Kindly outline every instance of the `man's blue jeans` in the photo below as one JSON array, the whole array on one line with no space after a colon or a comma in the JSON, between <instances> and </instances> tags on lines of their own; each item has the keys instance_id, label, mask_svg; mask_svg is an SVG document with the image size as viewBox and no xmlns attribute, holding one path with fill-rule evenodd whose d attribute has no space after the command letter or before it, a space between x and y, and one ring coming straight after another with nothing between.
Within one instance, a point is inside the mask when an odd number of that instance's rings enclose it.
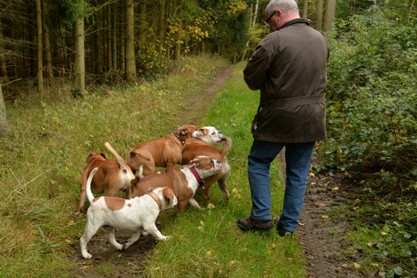
<instances>
[{"instance_id":1,"label":"man's blue jeans","mask_svg":"<svg viewBox=\"0 0 417 278\"><path fill-rule=\"evenodd\" d=\"M271 211L270 166L271 162L275 159L284 146L285 147L286 175L286 185L284 199L283 210L279 220L281 227L288 231L292 232L298 227L298 220L304 203L304 199L311 162L312 154L315 143L279 143L254 140L248 158L248 174L252 199L252 205L251 218L258 220L272 220Z\"/></svg>"}]
</instances>

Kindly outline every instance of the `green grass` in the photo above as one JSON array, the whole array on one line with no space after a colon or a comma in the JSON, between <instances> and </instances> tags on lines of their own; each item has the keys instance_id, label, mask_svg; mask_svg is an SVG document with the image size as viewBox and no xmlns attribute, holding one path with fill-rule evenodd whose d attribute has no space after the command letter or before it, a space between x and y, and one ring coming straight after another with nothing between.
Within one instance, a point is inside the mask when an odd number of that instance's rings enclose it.
<instances>
[{"instance_id":1,"label":"green grass","mask_svg":"<svg viewBox=\"0 0 417 278\"><path fill-rule=\"evenodd\" d=\"M135 144L165 136L181 123L176 120L181 115L189 97L199 94L206 83L214 76L216 67L228 65L225 61L216 57L193 57L180 62L178 67L168 77L153 83L144 82L127 88L115 88L109 93L91 93L80 99L71 99L69 91L58 90L41 101L35 96L28 95L6 106L10 128L6 137L0 138L0 264L0 277L31 277L72 276L76 273L84 273L84 267L104 276L114 276L115 266L113 261L86 262L80 265L80 254L75 254L85 223L85 217L77 218L74 214L78 206L79 194L79 178L84 167L87 155L94 151L106 151L103 145L105 141L110 141L115 149L123 156ZM150 277L181 277L305 277L303 254L295 239L282 239L273 231L262 233L241 233L235 225L237 218L249 216L251 203L246 171L246 162L251 142L250 124L257 107L259 93L248 90L242 79L242 64L237 64L234 69L233 78L222 88L212 110L196 125L212 125L222 130L233 139L233 146L228 156L233 171L227 185L232 196L228 205L224 204L220 190L214 185L210 191L210 201L215 207L201 212L190 207L183 215L177 217L172 214L163 215L162 232L173 237L170 241L158 243L148 258L144 275ZM272 166L272 180L273 214L277 216L282 205L283 188L277 164ZM120 260L118 251L114 250L114 254Z\"/></svg>"}]
</instances>

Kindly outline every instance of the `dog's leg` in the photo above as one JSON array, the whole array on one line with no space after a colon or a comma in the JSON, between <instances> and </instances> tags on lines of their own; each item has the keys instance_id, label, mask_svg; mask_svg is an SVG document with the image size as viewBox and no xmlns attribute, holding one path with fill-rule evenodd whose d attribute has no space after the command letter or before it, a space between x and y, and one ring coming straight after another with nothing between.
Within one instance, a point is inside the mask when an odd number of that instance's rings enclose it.
<instances>
[{"instance_id":1,"label":"dog's leg","mask_svg":"<svg viewBox=\"0 0 417 278\"><path fill-rule=\"evenodd\" d=\"M115 247L117 250L121 250L123 249L123 245L118 243L115 238L114 230L115 229L110 227L108 228L107 229L107 233L108 239L111 245Z\"/></svg>"},{"instance_id":2,"label":"dog's leg","mask_svg":"<svg viewBox=\"0 0 417 278\"><path fill-rule=\"evenodd\" d=\"M218 185L221 190L223 194L224 200L226 204L228 203L230 196L229 192L228 192L226 184L226 180L229 178L230 174L231 173L227 174L226 174L218 180Z\"/></svg>"},{"instance_id":3,"label":"dog's leg","mask_svg":"<svg viewBox=\"0 0 417 278\"><path fill-rule=\"evenodd\" d=\"M178 213L181 214L185 211L188 201L180 200L182 201L178 201L177 208L178 209Z\"/></svg>"},{"instance_id":4,"label":"dog's leg","mask_svg":"<svg viewBox=\"0 0 417 278\"><path fill-rule=\"evenodd\" d=\"M88 219L87 222L85 230L83 235L80 239L80 243L81 251L83 258L87 259L91 259L93 257L92 256L87 250L87 244L90 240L95 234L98 230L100 227L101 226L93 225Z\"/></svg>"},{"instance_id":5,"label":"dog's leg","mask_svg":"<svg viewBox=\"0 0 417 278\"><path fill-rule=\"evenodd\" d=\"M203 210L196 200L194 198L190 198L189 201L190 205L198 209L199 210Z\"/></svg>"},{"instance_id":6,"label":"dog's leg","mask_svg":"<svg viewBox=\"0 0 417 278\"><path fill-rule=\"evenodd\" d=\"M123 248L124 249L126 249L134 243L140 238L141 234L141 230L140 230L136 232L135 232L124 245Z\"/></svg>"},{"instance_id":7,"label":"dog's leg","mask_svg":"<svg viewBox=\"0 0 417 278\"><path fill-rule=\"evenodd\" d=\"M155 224L150 224L152 225L144 227L144 229L148 231L148 232L154 236L154 238L161 241L162 240L166 240L170 238L170 236L166 236L162 235L160 231L157 228Z\"/></svg>"},{"instance_id":8,"label":"dog's leg","mask_svg":"<svg viewBox=\"0 0 417 278\"><path fill-rule=\"evenodd\" d=\"M79 207L77 212L77 216L78 215L83 213L86 199L86 194L85 190L82 189L80 193L80 198Z\"/></svg>"}]
</instances>

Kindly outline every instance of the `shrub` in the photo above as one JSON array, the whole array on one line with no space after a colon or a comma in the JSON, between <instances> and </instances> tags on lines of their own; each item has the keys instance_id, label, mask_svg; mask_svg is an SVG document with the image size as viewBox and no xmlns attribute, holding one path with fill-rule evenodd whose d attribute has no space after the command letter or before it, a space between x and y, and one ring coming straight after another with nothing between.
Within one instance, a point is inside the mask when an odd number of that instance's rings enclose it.
<instances>
[{"instance_id":1,"label":"shrub","mask_svg":"<svg viewBox=\"0 0 417 278\"><path fill-rule=\"evenodd\" d=\"M337 168L348 171L354 178L372 180L373 185L382 189L408 190L415 192L414 185L417 179L417 169L415 165L417 158L417 101L415 76L417 76L417 64L415 24L402 25L385 17L382 11L374 8L364 15L356 15L349 21L339 23L337 31L346 30L337 34L338 40L330 39L331 55L328 71L328 127L329 139L324 145L323 150L327 158L326 168Z\"/></svg>"}]
</instances>

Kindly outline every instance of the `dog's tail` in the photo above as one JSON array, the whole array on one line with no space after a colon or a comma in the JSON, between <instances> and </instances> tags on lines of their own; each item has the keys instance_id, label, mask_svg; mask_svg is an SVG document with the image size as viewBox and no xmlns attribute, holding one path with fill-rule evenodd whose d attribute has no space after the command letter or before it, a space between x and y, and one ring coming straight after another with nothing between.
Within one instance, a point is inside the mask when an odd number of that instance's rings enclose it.
<instances>
[{"instance_id":1,"label":"dog's tail","mask_svg":"<svg viewBox=\"0 0 417 278\"><path fill-rule=\"evenodd\" d=\"M228 153L232 146L232 141L230 137L225 136L224 139L224 141L226 141L225 145L221 151L222 155L224 156Z\"/></svg>"},{"instance_id":2,"label":"dog's tail","mask_svg":"<svg viewBox=\"0 0 417 278\"><path fill-rule=\"evenodd\" d=\"M125 170L128 167L125 161L116 151L110 144L109 142L105 142L105 147L113 154L121 168L121 170Z\"/></svg>"},{"instance_id":3,"label":"dog's tail","mask_svg":"<svg viewBox=\"0 0 417 278\"><path fill-rule=\"evenodd\" d=\"M137 176L139 180L143 178L144 177L143 174L143 165L142 163L139 167L137 174L136 172L136 178Z\"/></svg>"},{"instance_id":4,"label":"dog's tail","mask_svg":"<svg viewBox=\"0 0 417 278\"><path fill-rule=\"evenodd\" d=\"M90 173L86 183L86 194L89 201L91 203L93 202L94 198L91 188L91 186L92 180L94 176L98 169L98 167L95 167Z\"/></svg>"}]
</instances>

